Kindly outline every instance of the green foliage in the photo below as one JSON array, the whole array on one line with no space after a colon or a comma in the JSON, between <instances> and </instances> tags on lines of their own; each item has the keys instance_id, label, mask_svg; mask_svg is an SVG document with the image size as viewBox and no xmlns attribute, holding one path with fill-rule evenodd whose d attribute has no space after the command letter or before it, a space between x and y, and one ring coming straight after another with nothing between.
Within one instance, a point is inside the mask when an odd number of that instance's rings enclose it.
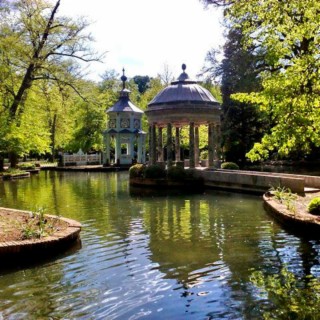
<instances>
[{"instance_id":1,"label":"green foliage","mask_svg":"<svg viewBox=\"0 0 320 320\"><path fill-rule=\"evenodd\" d=\"M166 177L166 170L162 167L158 165L148 165L145 169L145 178L156 179L161 179Z\"/></svg>"},{"instance_id":2,"label":"green foliage","mask_svg":"<svg viewBox=\"0 0 320 320\"><path fill-rule=\"evenodd\" d=\"M208 150L202 150L200 153L200 159L206 160L207 158L208 160Z\"/></svg>"},{"instance_id":3,"label":"green foliage","mask_svg":"<svg viewBox=\"0 0 320 320\"><path fill-rule=\"evenodd\" d=\"M25 162L23 163L19 163L17 167L19 168L17 169L26 170L32 170L36 168L36 164L34 163L29 163Z\"/></svg>"},{"instance_id":4,"label":"green foliage","mask_svg":"<svg viewBox=\"0 0 320 320\"><path fill-rule=\"evenodd\" d=\"M284 203L289 211L296 212L296 208L294 202L297 198L297 195L291 192L292 191L288 188L279 186L277 187L271 187L269 191L274 197L275 199L281 203Z\"/></svg>"},{"instance_id":5,"label":"green foliage","mask_svg":"<svg viewBox=\"0 0 320 320\"><path fill-rule=\"evenodd\" d=\"M143 164L136 164L132 166L131 166L129 170L129 177L132 178L143 178L145 173L146 166Z\"/></svg>"},{"instance_id":6,"label":"green foliage","mask_svg":"<svg viewBox=\"0 0 320 320\"><path fill-rule=\"evenodd\" d=\"M134 76L133 79L135 83L136 84L137 84L139 92L142 94L146 92L146 91L149 87L150 80L149 76L144 76L136 75L138 76Z\"/></svg>"},{"instance_id":7,"label":"green foliage","mask_svg":"<svg viewBox=\"0 0 320 320\"><path fill-rule=\"evenodd\" d=\"M221 164L221 168L223 169L234 170L239 170L239 166L235 163L233 162L225 162Z\"/></svg>"},{"instance_id":8,"label":"green foliage","mask_svg":"<svg viewBox=\"0 0 320 320\"><path fill-rule=\"evenodd\" d=\"M256 144L247 155L252 161L269 157L273 153L280 157L287 157L291 154L296 154L302 156L311 152L313 147L320 147L320 136L319 132L320 118L318 110L320 105L320 98L319 93L320 79L318 75L320 71L319 49L320 33L320 4L319 0L265 1L253 0L249 1L239 0L226 9L226 14L232 24L241 28L243 32L245 49L254 46L256 51L264 52L260 62L259 77L262 82L262 90L258 92L236 94L232 96L235 100L245 103L250 103L259 105L261 112L265 112L272 123L272 129L264 134L260 144Z\"/></svg>"},{"instance_id":9,"label":"green foliage","mask_svg":"<svg viewBox=\"0 0 320 320\"><path fill-rule=\"evenodd\" d=\"M25 171L18 169L14 168L10 168L2 172L0 172L0 175L5 176L3 177L17 176L27 173Z\"/></svg>"},{"instance_id":10,"label":"green foliage","mask_svg":"<svg viewBox=\"0 0 320 320\"><path fill-rule=\"evenodd\" d=\"M181 181L185 180L186 176L186 172L184 168L177 166L173 166L169 168L168 167L167 174L168 179L176 181Z\"/></svg>"},{"instance_id":11,"label":"green foliage","mask_svg":"<svg viewBox=\"0 0 320 320\"><path fill-rule=\"evenodd\" d=\"M38 239L52 234L57 229L56 226L57 220L53 220L49 219L45 216L45 208L40 207L42 208L38 208L30 214L29 219L27 219L27 223L22 225L21 228L24 240L25 239L32 239L36 238Z\"/></svg>"},{"instance_id":12,"label":"green foliage","mask_svg":"<svg viewBox=\"0 0 320 320\"><path fill-rule=\"evenodd\" d=\"M298 278L286 268L282 268L279 274L271 275L267 275L260 271L254 271L249 280L259 289L258 295L262 300L257 302L260 309L263 314L263 319L281 319L285 320L290 319L295 319L299 320L306 319L319 319L320 315L319 305L320 303L320 283L319 279L312 276L308 276L304 279ZM268 303L265 302L267 299Z\"/></svg>"},{"instance_id":13,"label":"green foliage","mask_svg":"<svg viewBox=\"0 0 320 320\"><path fill-rule=\"evenodd\" d=\"M8 153L20 156L30 153L44 154L49 152L54 153L56 147L65 145L73 125L68 125L73 114L67 110L71 104L68 89L72 88L72 90L81 96L81 91L79 87L80 66L77 61L97 61L98 57L90 49L87 45L91 38L83 32L88 24L84 19L75 20L65 17L58 16L59 0L53 4L44 0L32 1L15 1L3 0L1 4L0 35L0 148L0 154ZM10 163L14 166L14 160Z\"/></svg>"},{"instance_id":14,"label":"green foliage","mask_svg":"<svg viewBox=\"0 0 320 320\"><path fill-rule=\"evenodd\" d=\"M220 81L220 85L222 98L222 115L221 137L224 154L226 161L240 162L244 163L246 160L246 154L253 146L255 142L261 139L268 126L264 113L259 110L256 104L249 102L245 102L235 101L231 99L231 95L238 92L246 92L259 91L261 86L261 81L257 76L257 66L261 56L251 48L244 49L242 45L243 37L241 29L231 26L227 34L227 39L223 49L224 57L220 63L216 56L218 52L214 48L207 53L206 61L209 66L205 71L208 73L209 77Z\"/></svg>"},{"instance_id":15,"label":"green foliage","mask_svg":"<svg viewBox=\"0 0 320 320\"><path fill-rule=\"evenodd\" d=\"M317 198L314 198L309 202L308 207L308 212L310 212L312 214L320 215L320 197L315 197Z\"/></svg>"}]
</instances>

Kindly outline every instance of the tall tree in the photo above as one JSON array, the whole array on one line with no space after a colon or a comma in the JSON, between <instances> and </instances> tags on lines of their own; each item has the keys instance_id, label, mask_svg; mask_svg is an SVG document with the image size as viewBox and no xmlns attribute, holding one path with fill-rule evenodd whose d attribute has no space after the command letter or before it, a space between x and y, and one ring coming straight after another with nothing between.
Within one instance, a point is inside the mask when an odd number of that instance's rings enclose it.
<instances>
[{"instance_id":1,"label":"tall tree","mask_svg":"<svg viewBox=\"0 0 320 320\"><path fill-rule=\"evenodd\" d=\"M84 31L88 24L85 20L81 19L74 21L67 17L58 17L59 0L53 5L43 0L18 0L14 1L4 0L1 3L0 40L0 60L1 76L4 81L0 85L1 108L6 115L1 118L8 122L8 128L18 127L21 123L20 118L25 111L25 102L28 98L28 94L35 81L56 81L62 86L70 86L79 93L77 86L77 79L82 76L80 66L76 61L97 61L98 57L88 48L88 43L91 39L90 35L85 35ZM6 151L3 144L0 148L2 152Z\"/></svg>"},{"instance_id":2,"label":"tall tree","mask_svg":"<svg viewBox=\"0 0 320 320\"><path fill-rule=\"evenodd\" d=\"M254 52L254 48L250 47L244 49L241 43L243 36L240 28L230 28L227 36L227 40L223 48L224 57L220 64L216 58L216 50L210 51L207 56L207 60L209 64L205 71L213 78L218 78L220 82L223 102L222 103L223 118L222 125L222 143L225 156L227 161L233 161L244 165L246 158L246 154L253 146L256 141L262 137L263 133L266 129L266 123L264 114L258 110L257 106L251 103L242 103L231 99L231 95L238 92L255 92L261 90L261 84L258 75L259 62L261 58L258 52Z\"/></svg>"}]
</instances>

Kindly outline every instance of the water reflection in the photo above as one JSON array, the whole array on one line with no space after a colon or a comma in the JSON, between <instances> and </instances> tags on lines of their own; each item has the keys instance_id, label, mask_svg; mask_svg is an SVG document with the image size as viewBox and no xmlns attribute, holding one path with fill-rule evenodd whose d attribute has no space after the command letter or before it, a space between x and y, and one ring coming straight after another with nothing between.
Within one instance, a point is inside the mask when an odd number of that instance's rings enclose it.
<instances>
[{"instance_id":1,"label":"water reflection","mask_svg":"<svg viewBox=\"0 0 320 320\"><path fill-rule=\"evenodd\" d=\"M0 205L24 209L32 209L37 206L45 206L49 212L78 220L83 224L82 239L82 249L70 255L61 255L58 259L30 268L0 274L0 317L19 319L32 318L34 314L39 318L128 319L230 319L261 318L261 313L257 305L257 297L249 279L253 269L260 269L269 274L276 273L286 264L289 270L300 275L314 274L319 277L319 241L301 238L285 230L266 214L259 197L247 195L208 191L202 194L185 194L142 196L129 190L127 173L74 173L42 172L30 179L0 183Z\"/></svg>"}]
</instances>

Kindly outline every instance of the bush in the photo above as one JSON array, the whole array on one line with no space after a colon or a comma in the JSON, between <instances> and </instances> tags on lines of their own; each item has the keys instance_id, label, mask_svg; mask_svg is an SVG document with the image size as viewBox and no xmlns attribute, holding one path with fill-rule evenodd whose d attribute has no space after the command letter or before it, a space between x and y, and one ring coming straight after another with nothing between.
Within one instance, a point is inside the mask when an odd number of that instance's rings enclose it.
<instances>
[{"instance_id":1,"label":"bush","mask_svg":"<svg viewBox=\"0 0 320 320\"><path fill-rule=\"evenodd\" d=\"M158 165L150 165L145 168L145 170L144 174L145 178L157 179L158 178L165 178L166 176L166 172L164 168Z\"/></svg>"},{"instance_id":2,"label":"bush","mask_svg":"<svg viewBox=\"0 0 320 320\"><path fill-rule=\"evenodd\" d=\"M202 150L200 154L200 159L205 160L209 159L208 158L208 150Z\"/></svg>"},{"instance_id":3,"label":"bush","mask_svg":"<svg viewBox=\"0 0 320 320\"><path fill-rule=\"evenodd\" d=\"M18 166L17 167L22 170L34 170L36 166L34 163L28 163L27 162L23 163L18 164Z\"/></svg>"},{"instance_id":4,"label":"bush","mask_svg":"<svg viewBox=\"0 0 320 320\"><path fill-rule=\"evenodd\" d=\"M221 168L223 169L234 170L239 170L239 166L235 163L233 162L225 162L221 164Z\"/></svg>"},{"instance_id":5,"label":"bush","mask_svg":"<svg viewBox=\"0 0 320 320\"><path fill-rule=\"evenodd\" d=\"M320 213L320 197L317 197L313 199L309 202L308 207L308 211L309 213L319 215Z\"/></svg>"},{"instance_id":6,"label":"bush","mask_svg":"<svg viewBox=\"0 0 320 320\"><path fill-rule=\"evenodd\" d=\"M129 177L132 178L140 178L144 177L144 174L146 166L143 164L136 164L132 166L131 166L129 170Z\"/></svg>"},{"instance_id":7,"label":"bush","mask_svg":"<svg viewBox=\"0 0 320 320\"><path fill-rule=\"evenodd\" d=\"M167 170L167 174L168 178L169 179L177 181L183 181L186 177L186 173L184 168L175 166L176 167L171 167Z\"/></svg>"}]
</instances>

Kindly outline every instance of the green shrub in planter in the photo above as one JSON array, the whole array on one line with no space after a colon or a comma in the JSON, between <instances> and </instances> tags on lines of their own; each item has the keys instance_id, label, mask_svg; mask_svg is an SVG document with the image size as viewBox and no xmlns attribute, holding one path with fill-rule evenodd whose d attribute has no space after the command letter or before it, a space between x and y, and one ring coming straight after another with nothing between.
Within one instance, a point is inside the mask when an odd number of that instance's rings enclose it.
<instances>
[{"instance_id":1,"label":"green shrub in planter","mask_svg":"<svg viewBox=\"0 0 320 320\"><path fill-rule=\"evenodd\" d=\"M166 172L164 168L158 165L150 165L145 168L144 174L145 178L158 179L167 177L166 176Z\"/></svg>"},{"instance_id":2,"label":"green shrub in planter","mask_svg":"<svg viewBox=\"0 0 320 320\"><path fill-rule=\"evenodd\" d=\"M221 168L223 169L234 170L239 170L239 166L235 163L233 162L225 162L221 164Z\"/></svg>"},{"instance_id":3,"label":"green shrub in planter","mask_svg":"<svg viewBox=\"0 0 320 320\"><path fill-rule=\"evenodd\" d=\"M312 214L320 215L320 197L317 197L313 199L309 202L308 207L308 212Z\"/></svg>"},{"instance_id":4,"label":"green shrub in planter","mask_svg":"<svg viewBox=\"0 0 320 320\"><path fill-rule=\"evenodd\" d=\"M170 167L167 171L167 177L172 180L179 181L183 181L186 177L186 173L184 168L177 166L172 166L174 167Z\"/></svg>"},{"instance_id":5,"label":"green shrub in planter","mask_svg":"<svg viewBox=\"0 0 320 320\"><path fill-rule=\"evenodd\" d=\"M140 178L144 177L144 174L146 166L143 164L136 164L132 166L131 166L129 170L129 177L132 178Z\"/></svg>"}]
</instances>

